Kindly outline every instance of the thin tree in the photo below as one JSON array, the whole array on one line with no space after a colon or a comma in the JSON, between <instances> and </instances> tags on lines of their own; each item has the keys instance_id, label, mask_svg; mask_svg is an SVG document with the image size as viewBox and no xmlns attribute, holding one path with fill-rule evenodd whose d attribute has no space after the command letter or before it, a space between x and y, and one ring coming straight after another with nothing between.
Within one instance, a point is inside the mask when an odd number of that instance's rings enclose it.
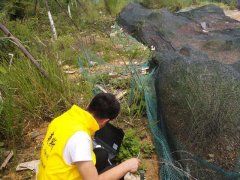
<instances>
[{"instance_id":1,"label":"thin tree","mask_svg":"<svg viewBox=\"0 0 240 180\"><path fill-rule=\"evenodd\" d=\"M70 5L71 1L69 0L67 0L68 8L68 13L70 18L72 19L71 10L71 6Z\"/></svg>"},{"instance_id":2,"label":"thin tree","mask_svg":"<svg viewBox=\"0 0 240 180\"><path fill-rule=\"evenodd\" d=\"M48 16L50 23L51 29L52 27L53 36L56 41L57 37L57 33L54 23L50 10L48 3L48 0L45 0L45 5L47 10Z\"/></svg>"}]
</instances>

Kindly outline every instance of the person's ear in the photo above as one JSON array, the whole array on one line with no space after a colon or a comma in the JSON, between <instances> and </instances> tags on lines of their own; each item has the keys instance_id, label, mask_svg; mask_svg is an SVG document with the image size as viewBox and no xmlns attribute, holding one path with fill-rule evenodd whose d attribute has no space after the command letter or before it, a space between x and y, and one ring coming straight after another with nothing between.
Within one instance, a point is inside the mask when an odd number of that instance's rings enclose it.
<instances>
[{"instance_id":1,"label":"person's ear","mask_svg":"<svg viewBox=\"0 0 240 180\"><path fill-rule=\"evenodd\" d=\"M106 118L102 119L99 121L99 124L101 128L105 126L105 125L111 120L107 118L105 119Z\"/></svg>"},{"instance_id":2,"label":"person's ear","mask_svg":"<svg viewBox=\"0 0 240 180\"><path fill-rule=\"evenodd\" d=\"M110 120L111 119L104 119L104 123L107 124Z\"/></svg>"}]
</instances>

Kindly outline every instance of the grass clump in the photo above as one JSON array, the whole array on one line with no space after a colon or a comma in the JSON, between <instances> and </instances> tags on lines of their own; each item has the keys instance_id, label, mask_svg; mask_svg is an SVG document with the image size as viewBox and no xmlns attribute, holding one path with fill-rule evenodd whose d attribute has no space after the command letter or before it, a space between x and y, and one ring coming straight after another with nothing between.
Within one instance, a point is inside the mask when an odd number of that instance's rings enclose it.
<instances>
[{"instance_id":1,"label":"grass clump","mask_svg":"<svg viewBox=\"0 0 240 180\"><path fill-rule=\"evenodd\" d=\"M4 69L4 72L0 73L1 91L3 96L3 107L1 115L2 120L0 124L1 136L4 136L7 140L14 139L18 139L23 132L24 127L28 121L38 121L50 119L54 117L67 107L71 99L70 85L69 84L61 70L57 65L55 61L51 61L48 59L43 57L42 62L43 66L49 74L50 80L44 79L35 68L24 58L20 59L14 59L14 63L10 66L7 62L1 64L1 68Z\"/></svg>"}]
</instances>

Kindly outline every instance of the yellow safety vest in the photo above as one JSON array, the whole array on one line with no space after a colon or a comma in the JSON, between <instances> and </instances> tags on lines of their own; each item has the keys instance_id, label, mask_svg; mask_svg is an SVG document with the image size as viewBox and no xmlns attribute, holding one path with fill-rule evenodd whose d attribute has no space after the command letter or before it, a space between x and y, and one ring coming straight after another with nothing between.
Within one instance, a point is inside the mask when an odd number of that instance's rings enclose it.
<instances>
[{"instance_id":1,"label":"yellow safety vest","mask_svg":"<svg viewBox=\"0 0 240 180\"><path fill-rule=\"evenodd\" d=\"M48 128L47 133L43 142L39 167L39 170L37 176L37 180L82 180L81 176L78 171L77 167L74 165L70 165L66 164L63 158L64 147L68 140L75 132L79 131L83 131L87 133L91 137L99 128L98 124L91 114L77 106L73 104L72 108L60 116L56 118L49 124ZM95 155L92 150L92 155L93 163L96 164L96 159Z\"/></svg>"}]
</instances>

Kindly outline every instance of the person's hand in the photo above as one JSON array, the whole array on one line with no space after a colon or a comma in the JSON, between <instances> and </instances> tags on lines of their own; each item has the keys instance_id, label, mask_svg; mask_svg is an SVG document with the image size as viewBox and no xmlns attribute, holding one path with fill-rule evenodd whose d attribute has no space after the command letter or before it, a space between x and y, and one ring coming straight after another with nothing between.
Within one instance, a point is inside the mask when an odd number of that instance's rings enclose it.
<instances>
[{"instance_id":1,"label":"person's hand","mask_svg":"<svg viewBox=\"0 0 240 180\"><path fill-rule=\"evenodd\" d=\"M133 158L129 159L125 161L124 162L124 163L127 168L129 172L133 173L137 171L140 164L140 160L136 158Z\"/></svg>"}]
</instances>

